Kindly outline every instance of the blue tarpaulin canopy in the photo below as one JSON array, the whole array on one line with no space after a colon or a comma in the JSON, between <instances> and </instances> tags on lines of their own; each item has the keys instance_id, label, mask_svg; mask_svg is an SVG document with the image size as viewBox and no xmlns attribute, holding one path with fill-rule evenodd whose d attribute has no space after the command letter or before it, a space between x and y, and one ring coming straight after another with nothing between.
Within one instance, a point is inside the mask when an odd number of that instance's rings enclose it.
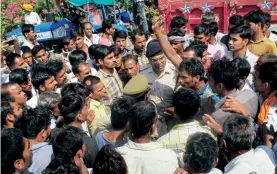
<instances>
[{"instance_id":1,"label":"blue tarpaulin canopy","mask_svg":"<svg viewBox=\"0 0 277 174\"><path fill-rule=\"evenodd\" d=\"M114 0L67 0L65 1L73 5L74 6L75 6L79 7L89 3L93 4L102 5L114 5Z\"/></svg>"}]
</instances>

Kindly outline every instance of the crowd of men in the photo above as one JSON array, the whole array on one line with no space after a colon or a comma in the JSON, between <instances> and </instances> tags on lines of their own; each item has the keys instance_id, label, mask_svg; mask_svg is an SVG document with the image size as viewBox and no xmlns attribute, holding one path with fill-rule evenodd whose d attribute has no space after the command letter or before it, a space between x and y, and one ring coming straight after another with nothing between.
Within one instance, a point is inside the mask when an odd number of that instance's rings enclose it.
<instances>
[{"instance_id":1,"label":"crowd of men","mask_svg":"<svg viewBox=\"0 0 277 174\"><path fill-rule=\"evenodd\" d=\"M103 21L101 34L92 32L92 25L88 22L72 30L70 36L61 40L61 53L49 51L36 41L36 31L32 24L23 24L22 30L25 40L19 51L2 50L1 63L1 173L47 174L74 173L115 174L185 174L195 174L199 173L222 174L274 174L277 160L277 144L275 140L277 129L277 34L270 31L271 15L260 10L253 10L244 16L234 15L229 18L229 30L227 35L218 32L218 22L213 12L205 12L201 17L201 23L195 26L193 39L186 34L188 21L184 16L176 16L171 20L169 33L165 33L163 21L158 17L149 20L149 34L137 29L128 32L115 30L113 22L109 20Z\"/></svg>"}]
</instances>

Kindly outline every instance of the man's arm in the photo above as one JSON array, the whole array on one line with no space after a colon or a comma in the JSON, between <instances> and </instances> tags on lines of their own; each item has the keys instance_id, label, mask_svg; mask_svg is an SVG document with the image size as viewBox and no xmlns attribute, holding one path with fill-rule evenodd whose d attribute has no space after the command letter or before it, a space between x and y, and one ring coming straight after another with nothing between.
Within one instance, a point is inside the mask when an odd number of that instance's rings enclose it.
<instances>
[{"instance_id":1,"label":"man's arm","mask_svg":"<svg viewBox=\"0 0 277 174\"><path fill-rule=\"evenodd\" d=\"M160 43L163 50L168 59L173 63L175 67L179 67L179 65L182 61L182 59L181 59L173 48L163 34L162 35L161 28L161 22L160 17L158 20L154 21L153 22L152 29Z\"/></svg>"}]
</instances>

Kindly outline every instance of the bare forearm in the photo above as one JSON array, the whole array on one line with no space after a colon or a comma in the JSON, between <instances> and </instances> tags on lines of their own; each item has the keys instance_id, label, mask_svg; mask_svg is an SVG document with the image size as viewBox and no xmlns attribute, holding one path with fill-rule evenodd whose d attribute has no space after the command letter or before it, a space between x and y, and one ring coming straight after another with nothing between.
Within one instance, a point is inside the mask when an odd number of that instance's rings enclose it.
<instances>
[{"instance_id":1,"label":"bare forearm","mask_svg":"<svg viewBox=\"0 0 277 174\"><path fill-rule=\"evenodd\" d=\"M175 67L179 67L179 65L182 61L182 59L181 59L173 48L165 37L161 32L159 32L155 33L156 36L159 41L164 52L168 59L173 63Z\"/></svg>"}]
</instances>

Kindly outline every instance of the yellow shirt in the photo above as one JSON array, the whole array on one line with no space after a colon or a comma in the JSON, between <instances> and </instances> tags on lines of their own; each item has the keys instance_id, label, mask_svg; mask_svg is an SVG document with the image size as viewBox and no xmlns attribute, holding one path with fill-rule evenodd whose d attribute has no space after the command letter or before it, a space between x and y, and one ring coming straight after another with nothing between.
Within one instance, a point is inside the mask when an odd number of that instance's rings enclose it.
<instances>
[{"instance_id":1,"label":"yellow shirt","mask_svg":"<svg viewBox=\"0 0 277 174\"><path fill-rule=\"evenodd\" d=\"M261 41L255 42L251 40L249 44L248 43L248 48L254 55L258 56L258 57L267 53L270 53L277 54L277 49L275 43L270 40L265 36Z\"/></svg>"},{"instance_id":2,"label":"yellow shirt","mask_svg":"<svg viewBox=\"0 0 277 174\"><path fill-rule=\"evenodd\" d=\"M100 102L95 100L91 100L90 105L90 109L94 111L95 115L95 117L92 122L90 126L89 127L90 134L94 137L96 137L97 133L104 130L109 130L111 127L110 114L107 109L103 101Z\"/></svg>"}]
</instances>

